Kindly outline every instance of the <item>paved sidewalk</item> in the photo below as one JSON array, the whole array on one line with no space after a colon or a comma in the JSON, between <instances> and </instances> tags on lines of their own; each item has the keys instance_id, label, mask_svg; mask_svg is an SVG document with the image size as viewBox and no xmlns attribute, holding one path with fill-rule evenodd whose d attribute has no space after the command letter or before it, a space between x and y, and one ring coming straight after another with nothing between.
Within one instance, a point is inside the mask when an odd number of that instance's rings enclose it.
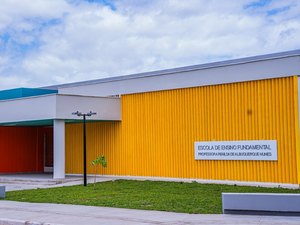
<instances>
[{"instance_id":1,"label":"paved sidewalk","mask_svg":"<svg viewBox=\"0 0 300 225\"><path fill-rule=\"evenodd\" d=\"M34 203L27 203L8 201L0 201L0 224L18 225L25 224L63 224L67 225L70 224L74 225L79 224L100 225L98 224L121 225L154 225L152 224L170 225L189 224L187 225L202 224L228 224L259 225L263 224L274 225L300 225L300 217L263 216L251 216L229 215L213 215L193 214L175 213L155 211L136 210L102 207L68 205L56 204ZM33 221L37 223L24 223L27 221ZM3 223L6 219L9 223Z\"/></svg>"}]
</instances>

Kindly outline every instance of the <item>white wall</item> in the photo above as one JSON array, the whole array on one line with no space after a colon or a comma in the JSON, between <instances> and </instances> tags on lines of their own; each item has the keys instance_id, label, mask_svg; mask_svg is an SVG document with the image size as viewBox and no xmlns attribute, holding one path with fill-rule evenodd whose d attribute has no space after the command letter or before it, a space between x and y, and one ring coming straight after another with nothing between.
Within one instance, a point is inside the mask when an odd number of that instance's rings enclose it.
<instances>
[{"instance_id":1,"label":"white wall","mask_svg":"<svg viewBox=\"0 0 300 225\"><path fill-rule=\"evenodd\" d=\"M13 122L25 121L40 120L50 119L55 118L56 110L56 95L43 95L45 96L32 97L0 101L0 123Z\"/></svg>"},{"instance_id":2,"label":"white wall","mask_svg":"<svg viewBox=\"0 0 300 225\"><path fill-rule=\"evenodd\" d=\"M120 99L118 98L93 97L80 96L57 95L56 118L61 119L78 119L78 116L70 114L73 112L79 111L83 113L86 113L90 111L98 113L97 114L87 118L87 120L91 119L92 120L121 120L121 116Z\"/></svg>"},{"instance_id":3,"label":"white wall","mask_svg":"<svg viewBox=\"0 0 300 225\"><path fill-rule=\"evenodd\" d=\"M110 80L106 79L101 80L67 85L58 87L58 92L62 94L74 94L96 96L104 96L125 94L134 93L173 89L191 87L212 85L266 79L291 76L300 74L300 56L292 56L288 57L248 62L242 62L232 65L222 65L211 67L205 67L198 69L192 67L188 69L176 72L176 70L170 71L152 72L144 74L119 77Z\"/></svg>"},{"instance_id":4,"label":"white wall","mask_svg":"<svg viewBox=\"0 0 300 225\"><path fill-rule=\"evenodd\" d=\"M40 120L53 119L77 119L79 118L71 113L78 110L85 114L90 111L96 112L98 114L86 119L101 120L121 120L120 98L93 97L83 96L65 95L53 94L51 95L37 96L17 99L0 101L0 123L9 123Z\"/></svg>"}]
</instances>

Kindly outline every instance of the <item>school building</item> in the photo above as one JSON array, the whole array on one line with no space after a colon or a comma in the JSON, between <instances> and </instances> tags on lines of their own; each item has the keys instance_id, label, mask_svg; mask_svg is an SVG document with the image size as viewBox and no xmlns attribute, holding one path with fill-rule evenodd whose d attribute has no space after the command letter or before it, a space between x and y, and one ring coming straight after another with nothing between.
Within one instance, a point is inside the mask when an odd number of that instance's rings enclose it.
<instances>
[{"instance_id":1,"label":"school building","mask_svg":"<svg viewBox=\"0 0 300 225\"><path fill-rule=\"evenodd\" d=\"M76 111L85 113L91 111L98 113L87 118L87 156L88 174L95 172L90 162L102 153L107 158L108 167L100 170L101 174L127 176L199 179L221 181L233 181L290 184L300 184L299 110L299 98L300 50L285 52L158 71L73 83L37 88L20 88L0 91L0 173L33 173L53 172L53 178L64 178L66 174L83 174L83 157L82 118L71 114Z\"/></svg>"}]
</instances>

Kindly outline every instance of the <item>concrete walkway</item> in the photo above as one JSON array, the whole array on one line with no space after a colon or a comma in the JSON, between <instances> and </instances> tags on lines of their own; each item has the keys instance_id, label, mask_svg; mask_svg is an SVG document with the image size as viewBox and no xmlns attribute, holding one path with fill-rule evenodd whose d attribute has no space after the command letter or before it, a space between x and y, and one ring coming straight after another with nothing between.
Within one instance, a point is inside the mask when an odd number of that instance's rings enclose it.
<instances>
[{"instance_id":1,"label":"concrete walkway","mask_svg":"<svg viewBox=\"0 0 300 225\"><path fill-rule=\"evenodd\" d=\"M68 176L67 175L65 179L53 179L51 174L18 174L12 175L14 174L11 174L7 175L0 175L0 186L5 186L7 191L24 190L42 188L52 188L66 186L82 185L83 184L83 180L82 176ZM96 182L104 182L114 180L118 179L117 178L111 177L106 177L98 176L96 180ZM94 177L92 176L88 176L88 180L87 178L88 183L93 183L94 181Z\"/></svg>"},{"instance_id":2,"label":"concrete walkway","mask_svg":"<svg viewBox=\"0 0 300 225\"><path fill-rule=\"evenodd\" d=\"M136 210L102 207L68 205L56 204L34 203L27 203L8 201L0 201L0 224L13 225L32 224L36 225L43 224L70 224L74 225L81 224L97 225L101 224L118 225L154 225L152 224L170 225L189 224L187 225L202 224L228 224L259 225L263 224L274 225L300 225L300 217L261 216L219 215L186 214L182 213L175 213L155 211Z\"/></svg>"}]
</instances>

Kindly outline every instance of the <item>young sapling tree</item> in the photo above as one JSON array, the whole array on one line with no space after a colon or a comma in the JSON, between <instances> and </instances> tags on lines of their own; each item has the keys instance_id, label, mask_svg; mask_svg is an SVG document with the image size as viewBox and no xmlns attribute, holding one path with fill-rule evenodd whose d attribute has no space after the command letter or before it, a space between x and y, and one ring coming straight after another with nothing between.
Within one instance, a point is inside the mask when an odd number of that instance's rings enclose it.
<instances>
[{"instance_id":1,"label":"young sapling tree","mask_svg":"<svg viewBox=\"0 0 300 225\"><path fill-rule=\"evenodd\" d=\"M96 179L97 171L97 165L101 165L104 169L105 168L107 167L107 163L106 159L104 155L101 155L99 156L95 159L93 160L91 164L94 166L95 170L93 171L95 171L94 175L95 173L94 180L94 190L95 188Z\"/></svg>"}]
</instances>

